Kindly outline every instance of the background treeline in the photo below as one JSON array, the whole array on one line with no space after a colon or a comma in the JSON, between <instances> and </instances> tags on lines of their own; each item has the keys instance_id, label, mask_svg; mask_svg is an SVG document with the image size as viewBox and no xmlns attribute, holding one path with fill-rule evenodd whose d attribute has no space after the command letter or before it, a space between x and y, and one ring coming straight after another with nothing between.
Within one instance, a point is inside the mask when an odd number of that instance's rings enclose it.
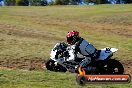
<instances>
[{"instance_id":1,"label":"background treeline","mask_svg":"<svg viewBox=\"0 0 132 88\"><path fill-rule=\"evenodd\" d=\"M5 0L5 4L9 6L16 6L14 5L19 6L30 6L28 5L37 6L46 5L50 4L46 1L48 0Z\"/></svg>"},{"instance_id":2,"label":"background treeline","mask_svg":"<svg viewBox=\"0 0 132 88\"><path fill-rule=\"evenodd\" d=\"M80 3L82 0L51 0L51 2L49 2L46 0L5 0L5 4L9 6L16 6L14 5L19 6L29 6L29 5L34 6L38 6L53 5L76 5L80 4ZM83 0L85 3L85 4L92 3L90 2L97 4L107 4L108 2L108 0ZM132 0L122 0L126 3L132 3ZM120 0L117 0L117 2L120 2Z\"/></svg>"}]
</instances>

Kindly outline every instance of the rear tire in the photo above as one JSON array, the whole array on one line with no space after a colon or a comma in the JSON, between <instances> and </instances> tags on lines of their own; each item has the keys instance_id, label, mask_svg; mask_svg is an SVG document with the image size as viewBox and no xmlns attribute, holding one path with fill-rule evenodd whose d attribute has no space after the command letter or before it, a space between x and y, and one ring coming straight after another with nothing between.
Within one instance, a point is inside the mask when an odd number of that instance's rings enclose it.
<instances>
[{"instance_id":1,"label":"rear tire","mask_svg":"<svg viewBox=\"0 0 132 88\"><path fill-rule=\"evenodd\" d=\"M122 64L118 61L114 59L109 59L107 62L108 69L108 73L111 74L123 74L124 72L124 68Z\"/></svg>"},{"instance_id":2,"label":"rear tire","mask_svg":"<svg viewBox=\"0 0 132 88\"><path fill-rule=\"evenodd\" d=\"M97 67L97 68L96 74L123 74L124 72L124 68L122 64L117 60L113 59L107 59L109 60L105 60L101 61L102 60L95 62L97 63L93 65L96 67Z\"/></svg>"}]
</instances>

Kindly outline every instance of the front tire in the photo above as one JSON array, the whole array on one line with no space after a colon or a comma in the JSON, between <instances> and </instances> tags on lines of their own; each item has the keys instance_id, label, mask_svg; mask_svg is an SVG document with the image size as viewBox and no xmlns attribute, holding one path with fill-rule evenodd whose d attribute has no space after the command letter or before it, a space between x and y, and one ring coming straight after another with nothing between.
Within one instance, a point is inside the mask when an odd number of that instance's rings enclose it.
<instances>
[{"instance_id":1,"label":"front tire","mask_svg":"<svg viewBox=\"0 0 132 88\"><path fill-rule=\"evenodd\" d=\"M46 63L45 63L47 70L58 72L66 72L67 70L67 69L59 64L55 65L55 61L51 59L49 59L49 61L48 59Z\"/></svg>"},{"instance_id":2,"label":"front tire","mask_svg":"<svg viewBox=\"0 0 132 88\"><path fill-rule=\"evenodd\" d=\"M48 70L53 71L54 70L55 64L54 63L56 62L51 59L48 59L45 64L47 69Z\"/></svg>"},{"instance_id":3,"label":"front tire","mask_svg":"<svg viewBox=\"0 0 132 88\"><path fill-rule=\"evenodd\" d=\"M66 72L68 70L66 68L59 64L56 64L58 65L54 67L54 71L59 72Z\"/></svg>"}]
</instances>

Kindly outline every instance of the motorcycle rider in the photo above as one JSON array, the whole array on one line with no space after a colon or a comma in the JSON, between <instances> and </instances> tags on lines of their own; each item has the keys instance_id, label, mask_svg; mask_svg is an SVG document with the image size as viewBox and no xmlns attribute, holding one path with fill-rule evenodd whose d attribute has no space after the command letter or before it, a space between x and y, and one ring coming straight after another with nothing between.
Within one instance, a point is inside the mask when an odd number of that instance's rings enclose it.
<instances>
[{"instance_id":1,"label":"motorcycle rider","mask_svg":"<svg viewBox=\"0 0 132 88\"><path fill-rule=\"evenodd\" d=\"M71 51L69 49L69 56L71 57L67 58L67 61L74 60L76 59L76 55L78 52L84 56L86 58L82 60L78 67L84 67L89 65L87 64L89 64L93 61L98 57L98 52L96 48L90 43L84 39L79 36L79 32L77 31L70 31L72 32L68 32L66 36L67 40L66 40L68 45L72 48Z\"/></svg>"}]
</instances>

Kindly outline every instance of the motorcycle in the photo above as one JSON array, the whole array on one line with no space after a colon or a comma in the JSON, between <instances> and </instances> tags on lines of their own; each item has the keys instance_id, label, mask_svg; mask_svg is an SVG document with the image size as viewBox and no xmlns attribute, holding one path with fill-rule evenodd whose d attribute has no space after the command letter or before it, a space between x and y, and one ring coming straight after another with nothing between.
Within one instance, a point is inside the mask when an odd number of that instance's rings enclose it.
<instances>
[{"instance_id":1,"label":"motorcycle","mask_svg":"<svg viewBox=\"0 0 132 88\"><path fill-rule=\"evenodd\" d=\"M88 65L88 66L84 68L82 68L85 72L85 74L123 74L124 72L124 68L122 64L117 60L116 59L112 59L113 54L119 50L115 48L107 48L109 47L105 48L100 50L98 50L99 54L98 58L95 58L97 59ZM57 55L58 57L58 59L57 59L52 56L55 56L58 51L54 52L51 51L50 57L51 55L50 60L49 58L45 64L47 69L48 70L58 72L64 72L69 71L73 73L79 73L79 69L78 71L77 67L85 57L86 56L84 56L79 53L77 53L76 58L73 62L73 60L69 61L66 61L66 59L68 56L70 52L69 52L66 50L62 52ZM90 68L86 68L89 67L91 67L91 70L88 69ZM70 47L71 49L72 51L72 47Z\"/></svg>"}]
</instances>

